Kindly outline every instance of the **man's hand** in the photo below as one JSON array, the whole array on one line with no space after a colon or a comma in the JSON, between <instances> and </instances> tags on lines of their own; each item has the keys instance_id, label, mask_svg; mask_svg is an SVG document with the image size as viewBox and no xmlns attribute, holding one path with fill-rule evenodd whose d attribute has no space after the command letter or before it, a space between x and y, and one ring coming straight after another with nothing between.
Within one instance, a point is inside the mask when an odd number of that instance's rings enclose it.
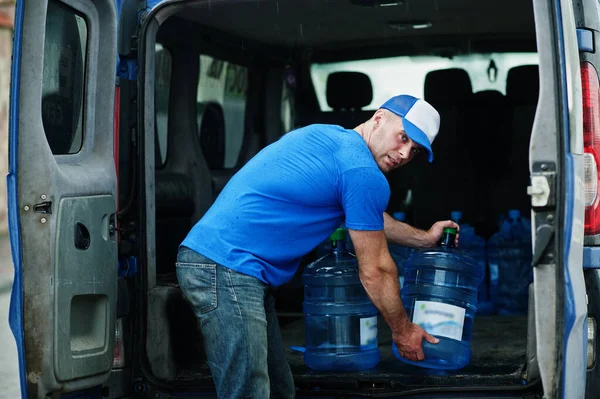
<instances>
[{"instance_id":1,"label":"man's hand","mask_svg":"<svg viewBox=\"0 0 600 399\"><path fill-rule=\"evenodd\" d=\"M403 330L399 333L393 333L392 338L401 356L408 360L415 361L420 361L424 360L424 353L422 347L422 340L424 339L433 344L437 344L440 340L429 334L422 328L416 324L409 322Z\"/></svg>"},{"instance_id":2,"label":"man's hand","mask_svg":"<svg viewBox=\"0 0 600 399\"><path fill-rule=\"evenodd\" d=\"M444 228L449 227L457 229L457 234L455 240L455 246L458 247L459 237L458 232L459 228L458 224L450 220L443 221L439 221L432 225L432 226L427 232L425 241L426 243L426 247L432 247L436 246L439 242L441 238Z\"/></svg>"}]
</instances>

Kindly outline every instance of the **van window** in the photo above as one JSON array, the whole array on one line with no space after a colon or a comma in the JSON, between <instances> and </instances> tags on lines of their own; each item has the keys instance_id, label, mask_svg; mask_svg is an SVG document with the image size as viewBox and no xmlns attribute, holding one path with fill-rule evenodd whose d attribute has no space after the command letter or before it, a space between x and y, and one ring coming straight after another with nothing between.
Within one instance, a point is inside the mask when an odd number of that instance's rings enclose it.
<instances>
[{"instance_id":1,"label":"van window","mask_svg":"<svg viewBox=\"0 0 600 399\"><path fill-rule=\"evenodd\" d=\"M155 79L155 93L156 127L157 143L160 156L160 163L156 166L163 166L167 158L168 134L168 126L169 116L168 112L171 76L172 58L170 51L162 46L158 42L155 47L156 56Z\"/></svg>"},{"instance_id":2,"label":"van window","mask_svg":"<svg viewBox=\"0 0 600 399\"><path fill-rule=\"evenodd\" d=\"M85 19L74 10L54 0L48 2L44 49L42 93L41 109L43 126L48 143L54 155L76 153L80 151L83 141L83 105L85 70L86 62L88 29Z\"/></svg>"},{"instance_id":3,"label":"van window","mask_svg":"<svg viewBox=\"0 0 600 399\"><path fill-rule=\"evenodd\" d=\"M197 92L197 109L198 133L203 152L211 169L232 168L236 166L244 139L245 129L245 115L247 99L248 71L247 67L204 55L200 55L200 73Z\"/></svg>"},{"instance_id":4,"label":"van window","mask_svg":"<svg viewBox=\"0 0 600 399\"><path fill-rule=\"evenodd\" d=\"M474 92L485 90L496 90L505 95L506 78L508 70L515 66L531 64L535 65L539 64L537 53L490 53L488 54L478 54L460 55L449 58L434 56L407 56L343 62L315 64L311 65L311 75L318 98L321 111L331 111L326 98L326 85L329 74L340 71L350 71L363 72L370 77L373 88L373 99L370 105L363 109L367 110L375 110L389 98L398 94L409 94L423 99L425 78L428 72L441 69L458 68L466 70L469 74Z\"/></svg>"}]
</instances>

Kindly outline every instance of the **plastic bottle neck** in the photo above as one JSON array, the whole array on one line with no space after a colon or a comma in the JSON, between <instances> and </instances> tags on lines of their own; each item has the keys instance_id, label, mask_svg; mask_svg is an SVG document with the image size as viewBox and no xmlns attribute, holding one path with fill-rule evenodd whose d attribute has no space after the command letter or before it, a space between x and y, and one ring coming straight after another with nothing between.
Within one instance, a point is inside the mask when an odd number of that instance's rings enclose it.
<instances>
[{"instance_id":1,"label":"plastic bottle neck","mask_svg":"<svg viewBox=\"0 0 600 399\"><path fill-rule=\"evenodd\" d=\"M439 244L441 247L450 248L455 248L455 242L456 234L454 233L444 231L441 237Z\"/></svg>"},{"instance_id":2,"label":"plastic bottle neck","mask_svg":"<svg viewBox=\"0 0 600 399\"><path fill-rule=\"evenodd\" d=\"M332 240L331 242L333 251L335 255L340 255L345 252L346 252L347 248L346 247L346 242L343 240Z\"/></svg>"}]
</instances>

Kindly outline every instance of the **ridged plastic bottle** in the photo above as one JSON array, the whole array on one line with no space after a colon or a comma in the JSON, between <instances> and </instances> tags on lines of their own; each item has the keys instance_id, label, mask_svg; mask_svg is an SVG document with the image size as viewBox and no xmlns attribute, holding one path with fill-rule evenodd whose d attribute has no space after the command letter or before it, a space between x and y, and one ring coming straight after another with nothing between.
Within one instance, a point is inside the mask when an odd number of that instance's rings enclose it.
<instances>
[{"instance_id":1,"label":"ridged plastic bottle","mask_svg":"<svg viewBox=\"0 0 600 399\"><path fill-rule=\"evenodd\" d=\"M396 357L404 362L422 367L437 369L458 369L467 365L471 357L470 345L474 316L477 309L477 290L482 280L484 271L481 264L454 248L454 241L457 231L452 228L445 228L439 248L416 251L405 264L405 284L401 291L402 299L409 318L414 323L419 325L440 340L438 344L431 344L424 340L422 341L425 358L423 361L409 361L400 356L394 343L392 349Z\"/></svg>"},{"instance_id":2,"label":"ridged plastic bottle","mask_svg":"<svg viewBox=\"0 0 600 399\"><path fill-rule=\"evenodd\" d=\"M404 264L413 252L413 249L408 247L402 246L395 244L389 243L388 246L389 251L392 258L396 264L398 272L399 280L399 284L402 288L404 281ZM401 222L405 221L405 212L396 212L392 214L395 219Z\"/></svg>"},{"instance_id":3,"label":"ridged plastic bottle","mask_svg":"<svg viewBox=\"0 0 600 399\"><path fill-rule=\"evenodd\" d=\"M306 349L303 357L308 367L317 370L332 371L362 370L372 368L380 362L380 354L377 337L377 309L370 301L359 278L358 265L356 258L346 250L346 230L340 227L331 237L332 249L329 254L307 266L303 274L304 294L303 310L305 315L306 331Z\"/></svg>"},{"instance_id":4,"label":"ridged plastic bottle","mask_svg":"<svg viewBox=\"0 0 600 399\"><path fill-rule=\"evenodd\" d=\"M476 234L475 228L472 225L461 222L463 215L461 211L453 211L451 214L451 219L460 225L459 236L460 234L459 247L460 251L479 262L484 271L484 277L478 291L477 314L486 315L490 315L494 313L494 305L490 298L489 285L489 273L487 259L487 255L486 240L482 237Z\"/></svg>"},{"instance_id":5,"label":"ridged plastic bottle","mask_svg":"<svg viewBox=\"0 0 600 399\"><path fill-rule=\"evenodd\" d=\"M497 280L493 279L491 292L496 302L497 314L502 315L527 315L528 303L528 288L533 279L531 236L529 221L521 217L519 210L509 210L508 218L501 221L500 230L491 237L488 244L488 254L491 276L497 276Z\"/></svg>"}]
</instances>

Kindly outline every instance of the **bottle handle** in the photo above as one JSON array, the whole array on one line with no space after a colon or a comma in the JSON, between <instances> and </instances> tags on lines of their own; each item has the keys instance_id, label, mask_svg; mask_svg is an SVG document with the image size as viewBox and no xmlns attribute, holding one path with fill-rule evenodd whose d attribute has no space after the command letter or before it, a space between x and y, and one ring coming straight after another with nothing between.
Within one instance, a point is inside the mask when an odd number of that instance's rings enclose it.
<instances>
[{"instance_id":1,"label":"bottle handle","mask_svg":"<svg viewBox=\"0 0 600 399\"><path fill-rule=\"evenodd\" d=\"M425 359L431 358L437 356L433 356L434 353L436 353L436 347L434 347L438 344L433 344L425 340L422 340L422 347Z\"/></svg>"}]
</instances>

